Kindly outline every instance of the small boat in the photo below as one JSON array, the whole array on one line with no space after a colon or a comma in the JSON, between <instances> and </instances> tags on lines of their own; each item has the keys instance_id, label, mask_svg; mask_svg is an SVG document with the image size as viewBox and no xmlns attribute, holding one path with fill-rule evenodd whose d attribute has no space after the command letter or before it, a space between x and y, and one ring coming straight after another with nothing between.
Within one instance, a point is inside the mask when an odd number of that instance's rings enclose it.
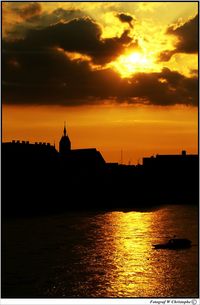
<instances>
[{"instance_id":1,"label":"small boat","mask_svg":"<svg viewBox=\"0 0 200 305\"><path fill-rule=\"evenodd\" d=\"M190 248L191 246L191 241L188 239L184 239L172 238L174 239L170 239L167 243L161 244L155 244L153 245L155 249L183 249Z\"/></svg>"}]
</instances>

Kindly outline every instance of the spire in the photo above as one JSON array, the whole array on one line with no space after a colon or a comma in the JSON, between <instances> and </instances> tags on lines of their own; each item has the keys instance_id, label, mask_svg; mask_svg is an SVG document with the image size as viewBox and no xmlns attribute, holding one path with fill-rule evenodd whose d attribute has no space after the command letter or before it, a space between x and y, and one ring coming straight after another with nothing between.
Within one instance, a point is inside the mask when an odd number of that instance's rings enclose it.
<instances>
[{"instance_id":1,"label":"spire","mask_svg":"<svg viewBox=\"0 0 200 305\"><path fill-rule=\"evenodd\" d=\"M66 131L66 123L64 120L64 131L59 143L59 152L63 155L67 154L71 149L71 143Z\"/></svg>"},{"instance_id":2,"label":"spire","mask_svg":"<svg viewBox=\"0 0 200 305\"><path fill-rule=\"evenodd\" d=\"M64 136L66 136L66 122L64 120Z\"/></svg>"}]
</instances>

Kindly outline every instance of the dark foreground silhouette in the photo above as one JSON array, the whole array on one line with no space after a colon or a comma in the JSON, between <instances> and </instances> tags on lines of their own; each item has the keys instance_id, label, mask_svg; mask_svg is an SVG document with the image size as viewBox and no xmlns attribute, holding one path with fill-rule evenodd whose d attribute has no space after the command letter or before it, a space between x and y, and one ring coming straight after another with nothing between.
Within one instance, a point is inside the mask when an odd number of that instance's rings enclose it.
<instances>
[{"instance_id":1,"label":"dark foreground silhouette","mask_svg":"<svg viewBox=\"0 0 200 305\"><path fill-rule=\"evenodd\" d=\"M76 210L92 210L143 209L165 204L198 204L198 155L188 155L184 152L180 155L169 155L152 157L143 159L143 165L133 166L106 163L100 153L95 149L90 149L72 150L57 152L54 146L47 144L30 144L27 142L19 143L2 143L2 216L13 216L34 215Z\"/></svg>"}]
</instances>

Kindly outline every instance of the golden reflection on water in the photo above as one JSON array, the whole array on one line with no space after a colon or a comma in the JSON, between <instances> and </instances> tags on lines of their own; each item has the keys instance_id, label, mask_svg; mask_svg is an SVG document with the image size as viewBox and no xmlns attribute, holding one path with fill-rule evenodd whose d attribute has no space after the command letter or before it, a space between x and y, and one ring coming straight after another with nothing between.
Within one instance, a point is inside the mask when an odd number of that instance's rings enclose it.
<instances>
[{"instance_id":1,"label":"golden reflection on water","mask_svg":"<svg viewBox=\"0 0 200 305\"><path fill-rule=\"evenodd\" d=\"M152 268L150 259L152 248L151 243L151 239L149 235L149 229L153 220L153 214L151 213L129 212L131 213L111 213L108 215L112 231L113 243L109 246L111 246L110 252L112 263L111 265L114 266L110 289L107 290L108 296L129 296L134 289L134 294L143 295L143 291L146 290L145 286L149 285L149 281L146 281L144 276L146 272L150 273ZM106 226L104 230L107 230Z\"/></svg>"},{"instance_id":2,"label":"golden reflection on water","mask_svg":"<svg viewBox=\"0 0 200 305\"><path fill-rule=\"evenodd\" d=\"M6 276L11 295L37 297L86 297L90 298L115 297L197 297L199 289L198 284L198 208L187 206L167 206L154 211L146 212L131 211L133 212L76 213L21 220L10 220L6 225L6 231L4 228L4 246L4 255L7 267ZM177 251L169 250L154 250L152 244L166 241L173 236L189 238L194 246L189 249Z\"/></svg>"},{"instance_id":3,"label":"golden reflection on water","mask_svg":"<svg viewBox=\"0 0 200 305\"><path fill-rule=\"evenodd\" d=\"M189 250L171 252L166 250L161 251L153 249L152 244L165 241L176 233L179 237L183 232L187 232L181 224L180 220L176 218L169 220L171 211L166 209L150 212L130 212L126 213L118 212L111 212L106 215L106 220L101 228L102 230L101 234L105 237L96 250L100 251L101 255L104 259L105 273L106 271L105 280L107 283L104 293L104 297L166 297L184 295L184 291L187 279L184 274L183 266L187 263ZM179 289L175 290L176 281L179 281ZM174 221L175 219L178 224L177 229ZM102 296L101 291L98 296Z\"/></svg>"}]
</instances>

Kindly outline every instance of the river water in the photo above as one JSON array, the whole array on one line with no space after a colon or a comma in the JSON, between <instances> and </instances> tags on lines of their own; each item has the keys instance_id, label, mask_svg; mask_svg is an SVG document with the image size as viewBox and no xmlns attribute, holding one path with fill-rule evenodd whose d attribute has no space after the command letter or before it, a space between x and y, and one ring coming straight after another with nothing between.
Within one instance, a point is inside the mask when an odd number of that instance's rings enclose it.
<instances>
[{"instance_id":1,"label":"river water","mask_svg":"<svg viewBox=\"0 0 200 305\"><path fill-rule=\"evenodd\" d=\"M9 220L2 222L2 297L28 298L37 297L66 297L99 297L137 297L198 297L198 208L187 206L166 206L156 210L141 212L137 211L121 212L116 211L101 213L71 213L44 217ZM189 249L183 250L154 250L151 244L164 242L174 236L192 239L193 246Z\"/></svg>"}]
</instances>

